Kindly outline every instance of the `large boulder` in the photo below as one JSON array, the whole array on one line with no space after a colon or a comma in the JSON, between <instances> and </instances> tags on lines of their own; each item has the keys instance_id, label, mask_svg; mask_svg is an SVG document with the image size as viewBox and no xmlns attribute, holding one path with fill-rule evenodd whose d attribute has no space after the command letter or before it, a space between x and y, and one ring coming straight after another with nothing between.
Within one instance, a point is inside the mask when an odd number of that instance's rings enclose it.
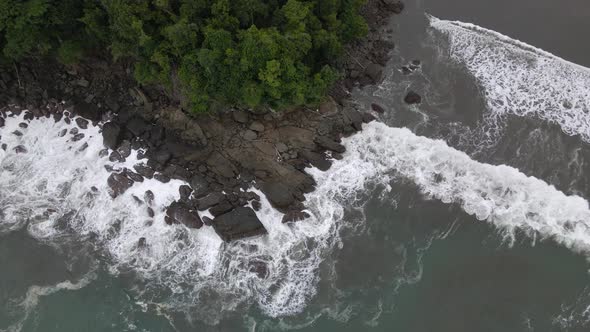
<instances>
[{"instance_id":1,"label":"large boulder","mask_svg":"<svg viewBox=\"0 0 590 332\"><path fill-rule=\"evenodd\" d=\"M409 91L404 100L407 104L417 104L421 103L422 99L420 95L413 91Z\"/></svg>"},{"instance_id":2,"label":"large boulder","mask_svg":"<svg viewBox=\"0 0 590 332\"><path fill-rule=\"evenodd\" d=\"M221 202L225 200L225 195L220 192L214 192L198 200L197 201L197 208L201 211L203 211L221 203Z\"/></svg>"},{"instance_id":3,"label":"large boulder","mask_svg":"<svg viewBox=\"0 0 590 332\"><path fill-rule=\"evenodd\" d=\"M275 208L284 210L293 204L295 200L291 192L287 186L281 183L277 182L269 182L262 185L262 190L270 202Z\"/></svg>"},{"instance_id":4,"label":"large boulder","mask_svg":"<svg viewBox=\"0 0 590 332\"><path fill-rule=\"evenodd\" d=\"M203 224L197 212L193 210L187 205L181 202L176 201L171 204L168 208L166 212L168 218L174 223L179 223L183 224L188 227L197 229L202 227Z\"/></svg>"},{"instance_id":5,"label":"large boulder","mask_svg":"<svg viewBox=\"0 0 590 332\"><path fill-rule=\"evenodd\" d=\"M267 231L252 209L247 207L239 207L231 211L215 218L212 225L216 233L226 242L243 238L266 234Z\"/></svg>"},{"instance_id":6,"label":"large boulder","mask_svg":"<svg viewBox=\"0 0 590 332\"><path fill-rule=\"evenodd\" d=\"M102 111L95 105L84 101L79 101L74 107L74 112L78 115L82 116L82 117L91 121L97 121L101 120L102 115Z\"/></svg>"},{"instance_id":7,"label":"large boulder","mask_svg":"<svg viewBox=\"0 0 590 332\"><path fill-rule=\"evenodd\" d=\"M122 194L133 185L134 182L122 174L112 173L108 178L107 182L111 190L110 195L114 198Z\"/></svg>"},{"instance_id":8,"label":"large boulder","mask_svg":"<svg viewBox=\"0 0 590 332\"><path fill-rule=\"evenodd\" d=\"M144 119L138 116L133 116L126 124L127 129L134 135L138 137L142 135L148 128L148 125Z\"/></svg>"},{"instance_id":9,"label":"large boulder","mask_svg":"<svg viewBox=\"0 0 590 332\"><path fill-rule=\"evenodd\" d=\"M102 131L103 137L103 142L104 146L110 149L116 149L119 142L121 130L120 126L114 122L108 122L104 124Z\"/></svg>"}]
</instances>

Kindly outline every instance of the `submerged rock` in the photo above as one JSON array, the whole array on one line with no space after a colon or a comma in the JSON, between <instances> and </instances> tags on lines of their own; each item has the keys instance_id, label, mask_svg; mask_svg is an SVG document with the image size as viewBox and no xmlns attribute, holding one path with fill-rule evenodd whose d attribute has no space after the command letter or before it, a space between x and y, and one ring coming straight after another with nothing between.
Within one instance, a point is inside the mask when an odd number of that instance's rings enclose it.
<instances>
[{"instance_id":1,"label":"submerged rock","mask_svg":"<svg viewBox=\"0 0 590 332\"><path fill-rule=\"evenodd\" d=\"M407 104L417 104L421 103L422 99L420 95L413 91L409 91L404 100Z\"/></svg>"},{"instance_id":2,"label":"submerged rock","mask_svg":"<svg viewBox=\"0 0 590 332\"><path fill-rule=\"evenodd\" d=\"M309 218L310 216L307 212L303 211L289 211L287 214L286 213L282 219L283 224L284 223L295 222L303 220Z\"/></svg>"},{"instance_id":3,"label":"submerged rock","mask_svg":"<svg viewBox=\"0 0 590 332\"><path fill-rule=\"evenodd\" d=\"M266 234L267 231L256 215L256 213L251 208L243 207L239 207L231 211L215 218L212 225L214 228L216 233L226 242L243 238L248 237Z\"/></svg>"}]
</instances>

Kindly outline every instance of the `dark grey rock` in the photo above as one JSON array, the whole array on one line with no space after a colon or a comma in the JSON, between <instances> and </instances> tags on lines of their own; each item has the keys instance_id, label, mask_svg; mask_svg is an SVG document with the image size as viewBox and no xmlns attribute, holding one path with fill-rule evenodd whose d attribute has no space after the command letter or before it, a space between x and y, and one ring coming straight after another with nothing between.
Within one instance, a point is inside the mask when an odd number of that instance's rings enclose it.
<instances>
[{"instance_id":1,"label":"dark grey rock","mask_svg":"<svg viewBox=\"0 0 590 332\"><path fill-rule=\"evenodd\" d=\"M385 109L381 106L375 103L372 103L371 106L372 110L380 114L383 114L385 111Z\"/></svg>"},{"instance_id":2,"label":"dark grey rock","mask_svg":"<svg viewBox=\"0 0 590 332\"><path fill-rule=\"evenodd\" d=\"M117 149L117 152L122 156L120 157L126 158L130 156L131 152L131 144L128 140L124 140Z\"/></svg>"},{"instance_id":3,"label":"dark grey rock","mask_svg":"<svg viewBox=\"0 0 590 332\"><path fill-rule=\"evenodd\" d=\"M114 198L122 194L127 190L133 185L133 181L128 178L122 174L112 173L109 177L107 181L108 184L111 189L110 195Z\"/></svg>"},{"instance_id":4,"label":"dark grey rock","mask_svg":"<svg viewBox=\"0 0 590 332\"><path fill-rule=\"evenodd\" d=\"M85 118L77 117L75 121L79 128L80 127L82 129L87 129L89 124L88 120L84 119Z\"/></svg>"},{"instance_id":5,"label":"dark grey rock","mask_svg":"<svg viewBox=\"0 0 590 332\"><path fill-rule=\"evenodd\" d=\"M407 95L405 96L404 101L405 102L408 104L417 104L421 103L422 99L420 95L413 91L409 91Z\"/></svg>"},{"instance_id":6,"label":"dark grey rock","mask_svg":"<svg viewBox=\"0 0 590 332\"><path fill-rule=\"evenodd\" d=\"M120 154L119 152L115 151L114 151L110 154L109 159L109 161L114 162L124 162L125 160Z\"/></svg>"},{"instance_id":7,"label":"dark grey rock","mask_svg":"<svg viewBox=\"0 0 590 332\"><path fill-rule=\"evenodd\" d=\"M345 152L345 148L344 146L325 136L319 136L315 138L315 142L321 147L326 149L329 150L340 153L344 153Z\"/></svg>"},{"instance_id":8,"label":"dark grey rock","mask_svg":"<svg viewBox=\"0 0 590 332\"><path fill-rule=\"evenodd\" d=\"M232 112L232 114L233 118L236 122L245 124L246 123L248 122L248 114L246 111L240 110L236 110Z\"/></svg>"},{"instance_id":9,"label":"dark grey rock","mask_svg":"<svg viewBox=\"0 0 590 332\"><path fill-rule=\"evenodd\" d=\"M188 227L197 229L202 227L203 224L197 212L193 210L187 205L181 202L173 202L168 208L166 212L167 216L168 217L174 221L172 222L183 224Z\"/></svg>"},{"instance_id":10,"label":"dark grey rock","mask_svg":"<svg viewBox=\"0 0 590 332\"><path fill-rule=\"evenodd\" d=\"M213 192L206 196L197 200L197 208L201 211L206 210L222 202L225 198L224 194L223 194L219 192Z\"/></svg>"},{"instance_id":11,"label":"dark grey rock","mask_svg":"<svg viewBox=\"0 0 590 332\"><path fill-rule=\"evenodd\" d=\"M179 187L180 199L180 200L185 202L189 200L190 197L193 190L192 190L190 186L186 185L182 185Z\"/></svg>"},{"instance_id":12,"label":"dark grey rock","mask_svg":"<svg viewBox=\"0 0 590 332\"><path fill-rule=\"evenodd\" d=\"M102 132L103 136L103 142L104 146L110 149L114 149L118 146L119 142L119 138L121 130L120 126L114 122L108 122L104 124Z\"/></svg>"},{"instance_id":13,"label":"dark grey rock","mask_svg":"<svg viewBox=\"0 0 590 332\"><path fill-rule=\"evenodd\" d=\"M170 182L171 178L164 174L158 173L154 175L153 178L159 181L159 182L166 183Z\"/></svg>"},{"instance_id":14,"label":"dark grey rock","mask_svg":"<svg viewBox=\"0 0 590 332\"><path fill-rule=\"evenodd\" d=\"M71 140L75 142L80 140L85 137L85 134L83 133L79 133L75 135L74 135Z\"/></svg>"},{"instance_id":15,"label":"dark grey rock","mask_svg":"<svg viewBox=\"0 0 590 332\"><path fill-rule=\"evenodd\" d=\"M263 225L258 218L255 213L251 208L243 207L239 207L229 212L216 217L213 221L213 226L217 234L226 242L243 238L266 234L267 232Z\"/></svg>"},{"instance_id":16,"label":"dark grey rock","mask_svg":"<svg viewBox=\"0 0 590 332\"><path fill-rule=\"evenodd\" d=\"M257 135L255 131L251 130L246 130L242 135L242 137L246 140L251 141L257 139L258 136Z\"/></svg>"},{"instance_id":17,"label":"dark grey rock","mask_svg":"<svg viewBox=\"0 0 590 332\"><path fill-rule=\"evenodd\" d=\"M285 185L281 183L273 182L263 184L262 189L268 199L273 206L278 209L283 209L287 208L294 203L294 198L289 188Z\"/></svg>"},{"instance_id":18,"label":"dark grey rock","mask_svg":"<svg viewBox=\"0 0 590 332\"><path fill-rule=\"evenodd\" d=\"M148 205L152 205L155 198L155 197L152 191L151 190L147 190L144 195L144 200Z\"/></svg>"},{"instance_id":19,"label":"dark grey rock","mask_svg":"<svg viewBox=\"0 0 590 332\"><path fill-rule=\"evenodd\" d=\"M289 211L283 216L282 221L284 223L295 222L303 220L309 218L310 216L307 212L301 211Z\"/></svg>"},{"instance_id":20,"label":"dark grey rock","mask_svg":"<svg viewBox=\"0 0 590 332\"><path fill-rule=\"evenodd\" d=\"M265 128L263 124L259 122L255 121L250 124L249 129L256 132L263 132Z\"/></svg>"},{"instance_id":21,"label":"dark grey rock","mask_svg":"<svg viewBox=\"0 0 590 332\"><path fill-rule=\"evenodd\" d=\"M134 170L140 175L144 177L149 179L153 178L155 172L154 171L151 167L139 164L133 166Z\"/></svg>"},{"instance_id":22,"label":"dark grey rock","mask_svg":"<svg viewBox=\"0 0 590 332\"><path fill-rule=\"evenodd\" d=\"M221 202L221 203L210 208L209 211L214 217L216 217L228 212L233 209L233 205L230 202L226 201Z\"/></svg>"},{"instance_id":23,"label":"dark grey rock","mask_svg":"<svg viewBox=\"0 0 590 332\"><path fill-rule=\"evenodd\" d=\"M378 64L372 63L367 66L365 70L365 74L370 78L373 84L376 84L380 82L382 75L383 71L383 67Z\"/></svg>"},{"instance_id":24,"label":"dark grey rock","mask_svg":"<svg viewBox=\"0 0 590 332\"><path fill-rule=\"evenodd\" d=\"M202 176L200 175L195 175L190 179L190 184L192 188L194 191L194 196L198 198L205 196L209 191L209 184L206 179Z\"/></svg>"},{"instance_id":25,"label":"dark grey rock","mask_svg":"<svg viewBox=\"0 0 590 332\"><path fill-rule=\"evenodd\" d=\"M29 151L22 145L19 145L17 146L13 149L17 154L26 153Z\"/></svg>"},{"instance_id":26,"label":"dark grey rock","mask_svg":"<svg viewBox=\"0 0 590 332\"><path fill-rule=\"evenodd\" d=\"M146 121L142 118L138 116L132 116L126 124L126 128L134 135L138 137L142 135L147 129L147 125Z\"/></svg>"},{"instance_id":27,"label":"dark grey rock","mask_svg":"<svg viewBox=\"0 0 590 332\"><path fill-rule=\"evenodd\" d=\"M139 174L132 171L126 168L124 170L124 174L130 179L136 182L142 182L144 181L143 177Z\"/></svg>"}]
</instances>

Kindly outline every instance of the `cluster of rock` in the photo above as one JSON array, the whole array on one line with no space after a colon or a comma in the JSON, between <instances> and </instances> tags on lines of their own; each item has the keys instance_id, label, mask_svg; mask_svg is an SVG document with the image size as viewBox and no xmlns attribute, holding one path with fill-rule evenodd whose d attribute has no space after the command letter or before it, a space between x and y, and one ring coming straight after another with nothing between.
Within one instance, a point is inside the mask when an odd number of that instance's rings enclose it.
<instances>
[{"instance_id":1,"label":"cluster of rock","mask_svg":"<svg viewBox=\"0 0 590 332\"><path fill-rule=\"evenodd\" d=\"M210 224L225 241L267 233L254 211L261 208L260 198L251 188L261 190L273 207L284 213L283 222L295 222L309 217L304 205L305 195L315 189L315 181L305 170L312 166L325 171L346 151L340 140L362 129L362 124L375 119L371 114L357 110L346 98L354 86L379 83L386 63L394 46L386 27L392 13L399 13L404 7L399 1L371 0L364 10L370 26L369 36L350 47L342 65L347 76L336 84L329 98L317 109L300 108L282 112L264 111L228 110L208 115L192 116L181 110L179 102L156 87L138 87L130 74L130 66L125 63L111 63L95 59L73 67L65 67L56 63L21 63L12 70L0 68L0 105L18 105L31 110L32 117L53 116L58 120L71 121L72 115L80 115L78 127L88 126L84 119L101 125L105 148L100 155L114 162L125 162L133 149L141 150L145 161L130 168L109 167L108 183L113 197L121 195L135 183L152 178L162 182L179 179L189 184L180 187L179 199L167 208L165 221L169 224L183 224L194 229ZM143 199L149 215L154 215L151 202L155 193L148 192ZM214 219L199 217L207 209ZM385 112L381 106L376 105L372 108L379 113ZM64 104L58 103L57 99L71 101ZM80 133L70 133L74 138Z\"/></svg>"}]
</instances>

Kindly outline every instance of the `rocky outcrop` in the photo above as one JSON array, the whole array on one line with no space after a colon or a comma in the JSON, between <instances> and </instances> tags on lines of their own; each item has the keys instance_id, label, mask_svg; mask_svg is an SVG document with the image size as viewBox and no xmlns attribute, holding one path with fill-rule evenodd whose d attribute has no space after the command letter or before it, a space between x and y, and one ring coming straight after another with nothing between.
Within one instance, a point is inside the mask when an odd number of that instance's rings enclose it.
<instances>
[{"instance_id":1,"label":"rocky outcrop","mask_svg":"<svg viewBox=\"0 0 590 332\"><path fill-rule=\"evenodd\" d=\"M218 235L226 242L243 238L266 234L267 231L252 209L245 207L240 207L217 217L212 221L212 225Z\"/></svg>"}]
</instances>

